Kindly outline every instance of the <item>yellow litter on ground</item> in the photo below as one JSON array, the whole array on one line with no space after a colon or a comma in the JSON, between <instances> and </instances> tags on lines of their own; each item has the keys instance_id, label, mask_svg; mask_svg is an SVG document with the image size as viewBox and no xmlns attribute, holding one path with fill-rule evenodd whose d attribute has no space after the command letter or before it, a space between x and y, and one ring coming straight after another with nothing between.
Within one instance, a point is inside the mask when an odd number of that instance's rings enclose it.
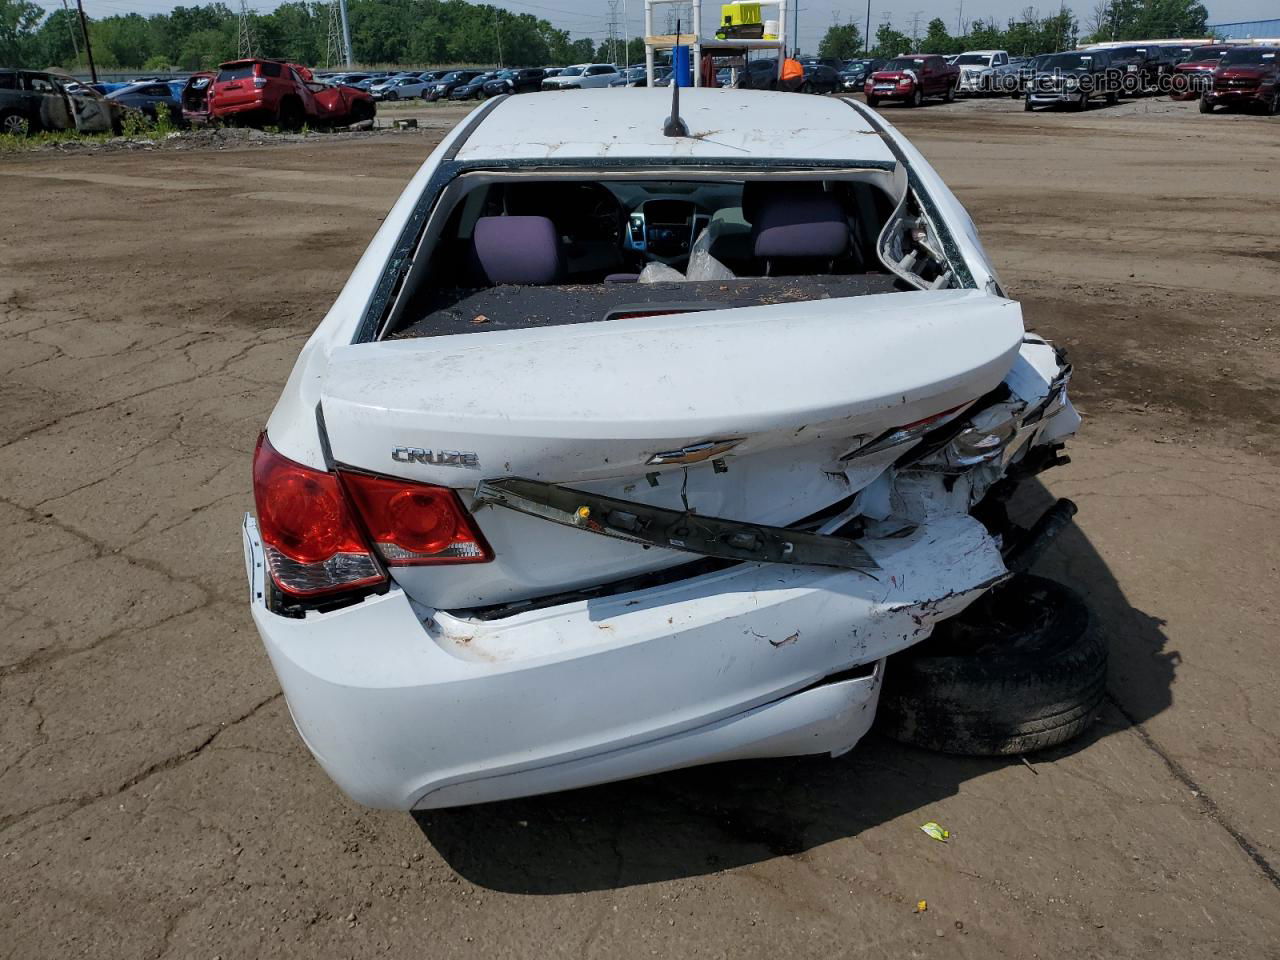
<instances>
[{"instance_id":1,"label":"yellow litter on ground","mask_svg":"<svg viewBox=\"0 0 1280 960\"><path fill-rule=\"evenodd\" d=\"M942 842L948 842L950 835L949 831L943 828L936 822L931 821L922 825L920 829L933 839Z\"/></svg>"}]
</instances>

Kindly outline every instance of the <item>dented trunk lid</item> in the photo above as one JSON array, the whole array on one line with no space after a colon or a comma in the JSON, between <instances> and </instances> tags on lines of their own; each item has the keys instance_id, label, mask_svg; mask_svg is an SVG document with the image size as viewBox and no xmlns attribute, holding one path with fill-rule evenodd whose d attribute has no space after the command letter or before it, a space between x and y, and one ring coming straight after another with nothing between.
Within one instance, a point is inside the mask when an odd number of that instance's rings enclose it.
<instances>
[{"instance_id":1,"label":"dented trunk lid","mask_svg":"<svg viewBox=\"0 0 1280 960\"><path fill-rule=\"evenodd\" d=\"M456 488L469 506L478 482L513 476L557 484L610 497L732 520L783 527L848 498L882 471L886 459L843 461L841 456L881 433L969 402L997 386L1014 361L1023 333L1020 307L1011 301L970 289L908 292L475 334L354 344L332 352L322 391L322 414L333 459L348 467ZM496 604L600 584L689 562L690 554L605 537L497 506L478 506L474 516L496 555L492 563L396 569L392 574L415 601L449 610Z\"/></svg>"}]
</instances>

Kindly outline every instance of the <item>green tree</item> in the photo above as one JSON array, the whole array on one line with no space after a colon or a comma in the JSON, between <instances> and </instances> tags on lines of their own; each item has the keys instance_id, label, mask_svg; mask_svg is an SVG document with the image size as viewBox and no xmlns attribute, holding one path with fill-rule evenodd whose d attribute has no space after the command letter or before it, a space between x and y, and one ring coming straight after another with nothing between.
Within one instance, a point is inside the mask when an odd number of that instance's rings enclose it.
<instances>
[{"instance_id":1,"label":"green tree","mask_svg":"<svg viewBox=\"0 0 1280 960\"><path fill-rule=\"evenodd\" d=\"M928 24L926 34L920 44L920 52L935 54L953 53L959 49L959 41L951 36L948 31L945 22L940 18L934 18Z\"/></svg>"},{"instance_id":2,"label":"green tree","mask_svg":"<svg viewBox=\"0 0 1280 960\"><path fill-rule=\"evenodd\" d=\"M822 58L833 58L842 60L855 58L862 52L863 42L861 32L854 22L842 24L834 24L827 30L818 47L818 56Z\"/></svg>"},{"instance_id":3,"label":"green tree","mask_svg":"<svg viewBox=\"0 0 1280 960\"><path fill-rule=\"evenodd\" d=\"M875 57L886 58L892 58L904 53L913 52L911 38L901 32L894 30L889 23L882 23L877 29L875 46L872 51Z\"/></svg>"},{"instance_id":4,"label":"green tree","mask_svg":"<svg viewBox=\"0 0 1280 960\"><path fill-rule=\"evenodd\" d=\"M39 53L37 38L38 28L44 16L44 10L39 6L26 0L0 0L0 65L17 66L40 66L33 60Z\"/></svg>"}]
</instances>

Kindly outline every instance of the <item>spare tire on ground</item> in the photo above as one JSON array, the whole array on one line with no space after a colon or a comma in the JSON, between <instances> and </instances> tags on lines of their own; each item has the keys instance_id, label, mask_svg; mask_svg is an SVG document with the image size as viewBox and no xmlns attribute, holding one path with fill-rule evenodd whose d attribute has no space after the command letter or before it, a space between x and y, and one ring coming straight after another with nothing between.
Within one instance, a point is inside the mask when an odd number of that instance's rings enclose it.
<instances>
[{"instance_id":1,"label":"spare tire on ground","mask_svg":"<svg viewBox=\"0 0 1280 960\"><path fill-rule=\"evenodd\" d=\"M878 712L878 729L896 740L948 753L989 756L1027 753L1062 743L1082 733L1092 724L1105 693L1107 651L1103 639L1091 628L1089 610L1078 594L1059 583L1022 573L989 592L958 616L939 624L930 639L888 659Z\"/></svg>"}]
</instances>

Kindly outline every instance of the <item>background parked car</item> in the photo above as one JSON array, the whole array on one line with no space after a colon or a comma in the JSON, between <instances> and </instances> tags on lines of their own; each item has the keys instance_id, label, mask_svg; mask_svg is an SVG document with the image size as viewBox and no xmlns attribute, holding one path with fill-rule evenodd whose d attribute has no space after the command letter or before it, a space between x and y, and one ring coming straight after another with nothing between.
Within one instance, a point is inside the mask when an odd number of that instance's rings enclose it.
<instances>
[{"instance_id":1,"label":"background parked car","mask_svg":"<svg viewBox=\"0 0 1280 960\"><path fill-rule=\"evenodd\" d=\"M1017 75L1017 67L1011 60L1007 52L1003 50L976 50L964 52L957 57L952 65L959 69L958 93L967 94L995 94L1016 91L1016 84L1007 92L1001 82L1003 78Z\"/></svg>"},{"instance_id":2,"label":"background parked car","mask_svg":"<svg viewBox=\"0 0 1280 960\"><path fill-rule=\"evenodd\" d=\"M845 91L861 91L869 74L883 67L886 61L882 58L852 59L840 73L841 85Z\"/></svg>"},{"instance_id":3,"label":"background parked car","mask_svg":"<svg viewBox=\"0 0 1280 960\"><path fill-rule=\"evenodd\" d=\"M1066 106L1079 111L1086 110L1091 99L1102 98L1113 105L1119 97L1111 77L1109 57L1104 49L1058 53L1038 58L1037 68L1030 80L1024 101L1024 110L1030 111L1039 106Z\"/></svg>"},{"instance_id":4,"label":"background parked car","mask_svg":"<svg viewBox=\"0 0 1280 960\"><path fill-rule=\"evenodd\" d=\"M389 78L371 86L368 91L375 100L397 101L403 99L412 99L420 97L428 85L428 81L416 74L412 74Z\"/></svg>"},{"instance_id":5,"label":"background parked car","mask_svg":"<svg viewBox=\"0 0 1280 960\"><path fill-rule=\"evenodd\" d=\"M107 94L107 99L114 101L127 108L139 111L149 119L155 122L163 112L175 124L182 123L182 108L180 99L184 84L180 82L138 82Z\"/></svg>"},{"instance_id":6,"label":"background parked car","mask_svg":"<svg viewBox=\"0 0 1280 960\"><path fill-rule=\"evenodd\" d=\"M647 86L647 72L645 66L633 66L619 72L618 76L610 82L610 87Z\"/></svg>"},{"instance_id":7,"label":"background parked car","mask_svg":"<svg viewBox=\"0 0 1280 960\"><path fill-rule=\"evenodd\" d=\"M483 97L483 88L485 84L496 77L496 71L491 71L478 74L465 83L456 85L450 93L449 100L460 100L479 99Z\"/></svg>"},{"instance_id":8,"label":"background parked car","mask_svg":"<svg viewBox=\"0 0 1280 960\"><path fill-rule=\"evenodd\" d=\"M578 64L567 67L557 76L545 79L542 84L543 90L560 90L608 87L618 74L616 66L609 64Z\"/></svg>"},{"instance_id":9,"label":"background parked car","mask_svg":"<svg viewBox=\"0 0 1280 960\"><path fill-rule=\"evenodd\" d=\"M1171 99L1180 100L1198 99L1212 84L1212 75L1224 55L1234 47L1229 44L1222 45L1201 46L1193 48L1182 61L1175 65L1171 81L1172 86Z\"/></svg>"},{"instance_id":10,"label":"background parked car","mask_svg":"<svg viewBox=\"0 0 1280 960\"><path fill-rule=\"evenodd\" d=\"M818 94L834 93L841 88L840 76L834 67L824 63L803 63L803 80L798 92Z\"/></svg>"},{"instance_id":11,"label":"background parked car","mask_svg":"<svg viewBox=\"0 0 1280 960\"><path fill-rule=\"evenodd\" d=\"M913 54L895 58L887 62L882 69L870 74L864 87L867 104L875 108L882 100L902 100L909 106L918 106L928 97L941 97L947 102L953 101L960 78L960 67L946 63L943 57L936 55Z\"/></svg>"},{"instance_id":12,"label":"background parked car","mask_svg":"<svg viewBox=\"0 0 1280 960\"><path fill-rule=\"evenodd\" d=\"M485 97L514 93L518 94L539 91L546 72L540 68L512 68L500 71L483 85L482 92Z\"/></svg>"},{"instance_id":13,"label":"background parked car","mask_svg":"<svg viewBox=\"0 0 1280 960\"><path fill-rule=\"evenodd\" d=\"M749 60L745 67L739 71L737 85L738 89L759 89L776 90L778 78L778 62L776 58L770 57Z\"/></svg>"},{"instance_id":14,"label":"background parked car","mask_svg":"<svg viewBox=\"0 0 1280 960\"><path fill-rule=\"evenodd\" d=\"M1125 46L1105 48L1110 58L1113 68L1125 76L1125 93L1132 95L1141 95L1155 90L1162 67L1162 56L1157 45L1126 45Z\"/></svg>"},{"instance_id":15,"label":"background parked car","mask_svg":"<svg viewBox=\"0 0 1280 960\"><path fill-rule=\"evenodd\" d=\"M0 134L23 135L38 131L120 132L125 112L123 105L108 100L92 88L84 88L72 94L65 88L71 79L44 72L7 69L0 69Z\"/></svg>"},{"instance_id":16,"label":"background parked car","mask_svg":"<svg viewBox=\"0 0 1280 960\"><path fill-rule=\"evenodd\" d=\"M484 71L474 70L455 70L446 74L425 90L421 95L424 100L433 101L448 99L453 90L457 87L468 83Z\"/></svg>"},{"instance_id":17,"label":"background parked car","mask_svg":"<svg viewBox=\"0 0 1280 960\"><path fill-rule=\"evenodd\" d=\"M1237 47L1224 54L1213 74L1212 88L1203 94L1200 103L1201 113L1212 113L1217 105L1235 109L1260 109L1270 114L1280 113L1280 47Z\"/></svg>"}]
</instances>

